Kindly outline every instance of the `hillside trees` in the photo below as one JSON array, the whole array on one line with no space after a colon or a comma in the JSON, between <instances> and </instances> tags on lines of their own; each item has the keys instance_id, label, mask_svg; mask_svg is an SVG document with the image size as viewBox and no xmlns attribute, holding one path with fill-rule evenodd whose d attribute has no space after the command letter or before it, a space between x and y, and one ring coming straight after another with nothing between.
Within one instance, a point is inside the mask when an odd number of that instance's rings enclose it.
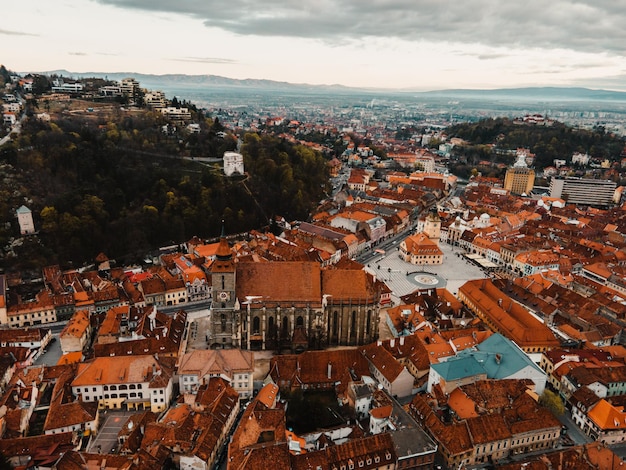
<instances>
[{"instance_id":1,"label":"hillside trees","mask_svg":"<svg viewBox=\"0 0 626 470\"><path fill-rule=\"evenodd\" d=\"M224 218L228 232L233 233L267 226L270 215L279 214L291 219L307 217L310 210L324 194L328 178L326 160L316 151L269 136L246 135L243 150L247 175L230 178L224 176L220 164L205 165L180 157L189 153L161 131L162 116L148 112L136 115L116 114L95 123L76 116L59 116L55 122L47 123L28 118L12 151L2 153L3 162L13 165L20 178L20 196L28 200L46 255L38 257L49 263L88 262L101 251L121 261L141 260L148 251L165 244L182 243L193 236L212 237L219 235ZM236 148L236 138L220 137L205 130L198 135L197 148L219 152ZM9 208L1 214L5 222L14 222L14 211Z\"/></svg>"},{"instance_id":2,"label":"hillside trees","mask_svg":"<svg viewBox=\"0 0 626 470\"><path fill-rule=\"evenodd\" d=\"M540 169L553 165L554 159L562 159L569 163L574 152L588 153L591 157L602 160L618 161L624 145L624 140L607 132L599 126L593 129L574 129L562 123L556 122L549 126L514 124L509 118L490 118L474 123L459 124L449 127L446 131L449 136L455 136L467 140L470 144L461 148L455 148L455 152L460 152L471 164L485 158L486 145L493 145L497 148L514 150L520 147L528 148L536 155L534 167ZM491 159L495 158L492 154Z\"/></svg>"},{"instance_id":3,"label":"hillside trees","mask_svg":"<svg viewBox=\"0 0 626 470\"><path fill-rule=\"evenodd\" d=\"M327 189L328 179L327 161L317 152L307 147L300 145L295 145L272 136L248 133L244 137L244 145L242 149L245 166L250 175L250 186L261 206L265 208L266 213L281 214L289 220L298 219L306 219L313 206L323 198Z\"/></svg>"}]
</instances>

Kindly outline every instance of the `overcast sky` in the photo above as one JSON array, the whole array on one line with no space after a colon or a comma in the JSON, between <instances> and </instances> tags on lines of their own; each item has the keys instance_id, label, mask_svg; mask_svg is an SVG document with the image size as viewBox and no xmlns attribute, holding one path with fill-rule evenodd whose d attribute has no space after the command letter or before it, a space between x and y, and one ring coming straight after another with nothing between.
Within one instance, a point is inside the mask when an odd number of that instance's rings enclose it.
<instances>
[{"instance_id":1,"label":"overcast sky","mask_svg":"<svg viewBox=\"0 0 626 470\"><path fill-rule=\"evenodd\" d=\"M626 91L626 0L230 0L226 1L206 0L16 0L3 2L0 18L0 63L17 72L33 72L63 69L76 73L102 72L209 74L241 79L250 78L316 84L341 84L349 86L422 90L454 88L508 88L522 86L582 86Z\"/></svg>"}]
</instances>

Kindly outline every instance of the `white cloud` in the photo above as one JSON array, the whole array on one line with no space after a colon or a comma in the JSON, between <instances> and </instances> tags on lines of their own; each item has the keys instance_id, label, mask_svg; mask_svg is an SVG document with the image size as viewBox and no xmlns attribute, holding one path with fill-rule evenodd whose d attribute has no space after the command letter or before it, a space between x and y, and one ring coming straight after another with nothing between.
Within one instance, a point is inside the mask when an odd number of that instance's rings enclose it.
<instances>
[{"instance_id":1,"label":"white cloud","mask_svg":"<svg viewBox=\"0 0 626 470\"><path fill-rule=\"evenodd\" d=\"M211 74L237 78L253 78L304 83L376 87L423 89L513 87L517 86L610 83L616 89L626 68L623 46L626 42L626 4L604 0L571 0L508 2L497 0L331 0L302 0L298 2L235 0L225 3L212 0L66 0L56 3L45 0L31 0L25 3L10 2L3 7L3 18L12 18L10 24L0 24L0 34L14 36L2 59L6 67L18 71L68 70L75 72L113 72Z\"/></svg>"}]
</instances>

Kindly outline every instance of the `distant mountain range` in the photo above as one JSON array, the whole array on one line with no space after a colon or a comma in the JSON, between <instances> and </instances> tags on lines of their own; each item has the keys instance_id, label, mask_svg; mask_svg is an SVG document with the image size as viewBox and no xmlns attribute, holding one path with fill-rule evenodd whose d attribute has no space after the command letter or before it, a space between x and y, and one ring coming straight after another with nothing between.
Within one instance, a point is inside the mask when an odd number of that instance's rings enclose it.
<instances>
[{"instance_id":1,"label":"distant mountain range","mask_svg":"<svg viewBox=\"0 0 626 470\"><path fill-rule=\"evenodd\" d=\"M55 70L57 71L41 72L49 75L54 74L61 75L65 77L80 78L96 77L119 81L125 78L133 77L137 80L144 86L154 86L151 84L159 84L163 86L174 87L228 87L251 88L263 89L262 88L275 90L288 88L293 89L304 89L311 90L315 89L344 91L353 90L361 92L362 90L348 87L341 85L324 85L296 84L287 82L259 79L235 79L214 75L199 75L171 74L159 75L135 73L130 72L116 73L91 72L81 73L70 72L66 70Z\"/></svg>"},{"instance_id":2,"label":"distant mountain range","mask_svg":"<svg viewBox=\"0 0 626 470\"><path fill-rule=\"evenodd\" d=\"M528 87L524 88L500 89L477 90L461 89L453 89L438 91L424 92L423 94L440 97L472 99L484 99L525 100L529 99L545 101L626 101L626 92L613 91L607 90L600 90L578 87Z\"/></svg>"},{"instance_id":3,"label":"distant mountain range","mask_svg":"<svg viewBox=\"0 0 626 470\"><path fill-rule=\"evenodd\" d=\"M77 73L64 70L56 70L42 73L50 75L55 74L66 77L77 78L99 77L117 81L125 78L132 77L139 81L143 86L152 89L180 87L199 88L241 88L272 91L285 90L294 91L348 93L377 93L410 95L437 98L516 101L521 100L543 101L547 102L562 101L611 101L626 102L626 92L615 91L577 87L533 87L502 89L453 89L433 91L416 91L406 90L353 88L337 84L327 85L298 84L278 81L258 79L235 79L213 75L197 75L175 74L156 75L127 72L121 73L111 73L95 72Z\"/></svg>"}]
</instances>

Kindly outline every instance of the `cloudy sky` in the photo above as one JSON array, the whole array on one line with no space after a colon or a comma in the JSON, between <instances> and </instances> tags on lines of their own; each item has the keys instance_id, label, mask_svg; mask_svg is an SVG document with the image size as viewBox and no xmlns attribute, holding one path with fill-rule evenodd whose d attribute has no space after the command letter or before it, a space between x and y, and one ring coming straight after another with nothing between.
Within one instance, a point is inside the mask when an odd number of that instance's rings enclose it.
<instances>
[{"instance_id":1,"label":"cloudy sky","mask_svg":"<svg viewBox=\"0 0 626 470\"><path fill-rule=\"evenodd\" d=\"M33 72L65 69L74 72L112 72L208 74L242 79L251 78L315 84L341 84L349 86L422 90L454 88L508 88L522 86L582 86L626 91L626 2L619 0L234 0L29 0L3 2L0 24L0 63L17 72Z\"/></svg>"}]
</instances>

